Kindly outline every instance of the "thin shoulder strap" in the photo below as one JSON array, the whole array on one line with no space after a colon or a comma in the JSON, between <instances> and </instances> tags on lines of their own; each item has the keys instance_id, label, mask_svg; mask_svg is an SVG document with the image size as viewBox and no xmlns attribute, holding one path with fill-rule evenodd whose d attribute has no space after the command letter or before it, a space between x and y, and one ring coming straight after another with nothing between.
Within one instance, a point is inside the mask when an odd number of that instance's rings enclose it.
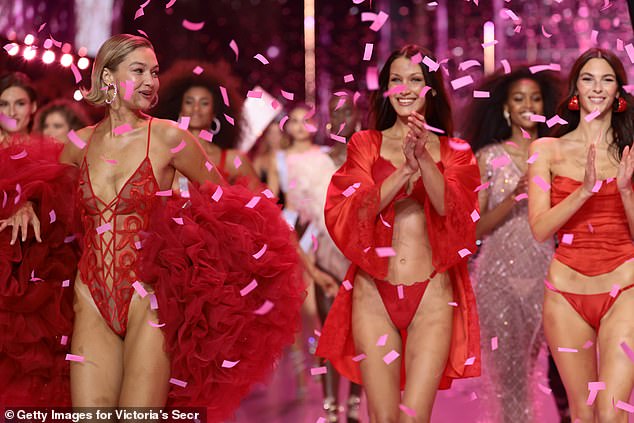
<instances>
[{"instance_id":1,"label":"thin shoulder strap","mask_svg":"<svg viewBox=\"0 0 634 423\"><path fill-rule=\"evenodd\" d=\"M150 142L151 136L151 126L153 118L151 116L148 125L148 133L146 147L146 157L149 157Z\"/></svg>"}]
</instances>

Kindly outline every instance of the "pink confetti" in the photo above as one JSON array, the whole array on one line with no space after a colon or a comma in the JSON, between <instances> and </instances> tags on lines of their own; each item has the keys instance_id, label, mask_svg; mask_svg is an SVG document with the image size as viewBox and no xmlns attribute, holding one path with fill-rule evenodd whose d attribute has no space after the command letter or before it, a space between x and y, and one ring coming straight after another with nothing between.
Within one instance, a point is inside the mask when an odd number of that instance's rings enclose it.
<instances>
[{"instance_id":1,"label":"pink confetti","mask_svg":"<svg viewBox=\"0 0 634 423\"><path fill-rule=\"evenodd\" d=\"M507 74L511 72L511 68L510 64L507 59L503 59L499 62L502 64L504 71L505 74Z\"/></svg>"},{"instance_id":2,"label":"pink confetti","mask_svg":"<svg viewBox=\"0 0 634 423\"><path fill-rule=\"evenodd\" d=\"M187 382L174 378L170 378L169 383L184 388L187 386Z\"/></svg>"},{"instance_id":3,"label":"pink confetti","mask_svg":"<svg viewBox=\"0 0 634 423\"><path fill-rule=\"evenodd\" d=\"M634 406L628 403L619 400L616 405L616 408L621 409L629 413L634 413Z\"/></svg>"},{"instance_id":4,"label":"pink confetti","mask_svg":"<svg viewBox=\"0 0 634 423\"><path fill-rule=\"evenodd\" d=\"M142 249L142 245L141 241L136 241L134 244L134 245L137 250L141 250Z\"/></svg>"},{"instance_id":5,"label":"pink confetti","mask_svg":"<svg viewBox=\"0 0 634 423\"><path fill-rule=\"evenodd\" d=\"M399 409L409 416L411 417L415 417L416 416L416 412L412 409L408 407L403 404L399 404Z\"/></svg>"},{"instance_id":6,"label":"pink confetti","mask_svg":"<svg viewBox=\"0 0 634 423\"><path fill-rule=\"evenodd\" d=\"M563 234L561 242L563 243L561 244L566 244L571 245L573 241L574 235L572 234Z\"/></svg>"},{"instance_id":7,"label":"pink confetti","mask_svg":"<svg viewBox=\"0 0 634 423\"><path fill-rule=\"evenodd\" d=\"M208 142L212 142L213 140L213 133L210 132L206 130L201 130L198 136L200 138Z\"/></svg>"},{"instance_id":8,"label":"pink confetti","mask_svg":"<svg viewBox=\"0 0 634 423\"><path fill-rule=\"evenodd\" d=\"M310 372L312 376L326 374L327 372L327 367L325 366L321 366L323 367L315 367L310 369Z\"/></svg>"},{"instance_id":9,"label":"pink confetti","mask_svg":"<svg viewBox=\"0 0 634 423\"><path fill-rule=\"evenodd\" d=\"M540 383L539 382L538 387L540 390L542 392L547 395L550 395L552 391L551 389L545 386Z\"/></svg>"},{"instance_id":10,"label":"pink confetti","mask_svg":"<svg viewBox=\"0 0 634 423\"><path fill-rule=\"evenodd\" d=\"M634 352L629 346L626 342L621 342L620 345L621 348L627 356L633 363L634 361Z\"/></svg>"},{"instance_id":11,"label":"pink confetti","mask_svg":"<svg viewBox=\"0 0 634 423\"><path fill-rule=\"evenodd\" d=\"M261 192L266 198L271 199L275 197L273 193L270 189L267 188Z\"/></svg>"},{"instance_id":12,"label":"pink confetti","mask_svg":"<svg viewBox=\"0 0 634 423\"><path fill-rule=\"evenodd\" d=\"M390 352L383 357L383 361L388 365L401 356L400 355L400 354L394 350L391 350Z\"/></svg>"},{"instance_id":13,"label":"pink confetti","mask_svg":"<svg viewBox=\"0 0 634 423\"><path fill-rule=\"evenodd\" d=\"M239 49L237 43L232 39L229 44L230 48L232 49L235 54L237 62L239 55Z\"/></svg>"},{"instance_id":14,"label":"pink confetti","mask_svg":"<svg viewBox=\"0 0 634 423\"><path fill-rule=\"evenodd\" d=\"M539 176L537 175L533 177L532 181L541 189L545 192L549 191L551 187L549 183L548 183L543 179Z\"/></svg>"},{"instance_id":15,"label":"pink confetti","mask_svg":"<svg viewBox=\"0 0 634 423\"><path fill-rule=\"evenodd\" d=\"M128 124L124 124L114 128L113 132L116 136L124 134L124 133L132 131L134 129Z\"/></svg>"},{"instance_id":16,"label":"pink confetti","mask_svg":"<svg viewBox=\"0 0 634 423\"><path fill-rule=\"evenodd\" d=\"M149 37L145 31L138 29L137 28L137 32L144 36L144 37L149 39Z\"/></svg>"},{"instance_id":17,"label":"pink confetti","mask_svg":"<svg viewBox=\"0 0 634 423\"><path fill-rule=\"evenodd\" d=\"M554 116L547 120L546 123L549 128L557 124L565 125L569 123L558 115L554 115Z\"/></svg>"},{"instance_id":18,"label":"pink confetti","mask_svg":"<svg viewBox=\"0 0 634 423\"><path fill-rule=\"evenodd\" d=\"M381 213L379 215L381 221L383 225L389 228L391 228L391 226L383 217Z\"/></svg>"},{"instance_id":19,"label":"pink confetti","mask_svg":"<svg viewBox=\"0 0 634 423\"><path fill-rule=\"evenodd\" d=\"M475 392L471 392L470 396L470 400L473 401L477 399L478 399L478 397L476 393Z\"/></svg>"},{"instance_id":20,"label":"pink confetti","mask_svg":"<svg viewBox=\"0 0 634 423\"><path fill-rule=\"evenodd\" d=\"M423 124L424 128L425 128L430 131L441 134L444 134L445 132L445 131L439 128L429 125L428 124L424 122Z\"/></svg>"},{"instance_id":21,"label":"pink confetti","mask_svg":"<svg viewBox=\"0 0 634 423\"><path fill-rule=\"evenodd\" d=\"M597 30L592 30L590 39L592 43L596 45L598 42L598 34L599 34Z\"/></svg>"},{"instance_id":22,"label":"pink confetti","mask_svg":"<svg viewBox=\"0 0 634 423\"><path fill-rule=\"evenodd\" d=\"M76 146L80 149L82 149L86 147L86 142L85 142L78 136L74 130L70 130L68 134L67 135L70 141Z\"/></svg>"},{"instance_id":23,"label":"pink confetti","mask_svg":"<svg viewBox=\"0 0 634 423\"><path fill-rule=\"evenodd\" d=\"M135 20L144 15L144 12L143 7L141 7L135 12L134 19Z\"/></svg>"},{"instance_id":24,"label":"pink confetti","mask_svg":"<svg viewBox=\"0 0 634 423\"><path fill-rule=\"evenodd\" d=\"M213 201L218 202L222 196L223 195L223 191L221 187L219 186L218 186L215 191L211 198L212 198Z\"/></svg>"},{"instance_id":25,"label":"pink confetti","mask_svg":"<svg viewBox=\"0 0 634 423\"><path fill-rule=\"evenodd\" d=\"M165 8L168 9L175 4L176 0L171 0L166 4Z\"/></svg>"},{"instance_id":26,"label":"pink confetti","mask_svg":"<svg viewBox=\"0 0 634 423\"><path fill-rule=\"evenodd\" d=\"M14 119L9 117L2 113L0 113L0 124L6 128L6 129L13 130L17 128L17 121Z\"/></svg>"},{"instance_id":27,"label":"pink confetti","mask_svg":"<svg viewBox=\"0 0 634 423\"><path fill-rule=\"evenodd\" d=\"M588 349L594 345L595 344L591 341L590 340L586 341L582 347L584 349Z\"/></svg>"},{"instance_id":28,"label":"pink confetti","mask_svg":"<svg viewBox=\"0 0 634 423\"><path fill-rule=\"evenodd\" d=\"M190 119L192 119L188 116L181 116L179 120L178 127L183 130L187 130L189 127Z\"/></svg>"},{"instance_id":29,"label":"pink confetti","mask_svg":"<svg viewBox=\"0 0 634 423\"><path fill-rule=\"evenodd\" d=\"M528 194L526 193L520 193L522 194L518 194L515 198L515 201L518 202L525 199L528 199Z\"/></svg>"},{"instance_id":30,"label":"pink confetti","mask_svg":"<svg viewBox=\"0 0 634 423\"><path fill-rule=\"evenodd\" d=\"M245 296L255 289L258 285L257 281L254 278L247 286L240 290L240 294L241 296Z\"/></svg>"},{"instance_id":31,"label":"pink confetti","mask_svg":"<svg viewBox=\"0 0 634 423\"><path fill-rule=\"evenodd\" d=\"M341 143L346 144L347 142L346 138L342 136L330 133L330 138L336 141Z\"/></svg>"},{"instance_id":32,"label":"pink confetti","mask_svg":"<svg viewBox=\"0 0 634 423\"><path fill-rule=\"evenodd\" d=\"M255 196L250 199L250 201L244 206L247 208L254 208L259 202L261 198L260 196Z\"/></svg>"},{"instance_id":33,"label":"pink confetti","mask_svg":"<svg viewBox=\"0 0 634 423\"><path fill-rule=\"evenodd\" d=\"M155 294L149 294L150 304L150 306L152 310L156 310L160 307L158 307L158 302Z\"/></svg>"},{"instance_id":34,"label":"pink confetti","mask_svg":"<svg viewBox=\"0 0 634 423\"><path fill-rule=\"evenodd\" d=\"M249 90L247 93L247 97L249 98L260 99L262 98L263 92L259 90Z\"/></svg>"},{"instance_id":35,"label":"pink confetti","mask_svg":"<svg viewBox=\"0 0 634 423\"><path fill-rule=\"evenodd\" d=\"M474 82L472 77L470 76L472 75L467 75L453 80L452 79L451 84L453 89L456 90L463 87L471 84Z\"/></svg>"},{"instance_id":36,"label":"pink confetti","mask_svg":"<svg viewBox=\"0 0 634 423\"><path fill-rule=\"evenodd\" d=\"M403 285L397 285L397 295L400 300L404 299L405 297L404 293L404 289Z\"/></svg>"},{"instance_id":37,"label":"pink confetti","mask_svg":"<svg viewBox=\"0 0 634 423\"><path fill-rule=\"evenodd\" d=\"M494 351L498 349L498 337L496 336L491 338L491 351Z\"/></svg>"},{"instance_id":38,"label":"pink confetti","mask_svg":"<svg viewBox=\"0 0 634 423\"><path fill-rule=\"evenodd\" d=\"M27 157L28 154L27 153L25 150L21 151L21 152L14 155L10 155L10 159L13 160L18 160Z\"/></svg>"},{"instance_id":39,"label":"pink confetti","mask_svg":"<svg viewBox=\"0 0 634 423\"><path fill-rule=\"evenodd\" d=\"M492 47L493 46L497 44L499 42L496 40L491 40L493 41L489 41L485 43L483 43L481 44L482 48Z\"/></svg>"},{"instance_id":40,"label":"pink confetti","mask_svg":"<svg viewBox=\"0 0 634 423\"><path fill-rule=\"evenodd\" d=\"M487 182L482 184L475 188L474 192L478 192L482 190L486 189L490 186L491 182L489 181Z\"/></svg>"},{"instance_id":41,"label":"pink confetti","mask_svg":"<svg viewBox=\"0 0 634 423\"><path fill-rule=\"evenodd\" d=\"M363 57L363 61L367 61L371 60L372 55L373 51L373 44L371 43L366 43L365 45Z\"/></svg>"},{"instance_id":42,"label":"pink confetti","mask_svg":"<svg viewBox=\"0 0 634 423\"><path fill-rule=\"evenodd\" d=\"M574 353L578 352L578 350L573 348L570 348L558 347L558 351L561 352L569 352Z\"/></svg>"},{"instance_id":43,"label":"pink confetti","mask_svg":"<svg viewBox=\"0 0 634 423\"><path fill-rule=\"evenodd\" d=\"M404 84L399 84L387 90L383 93L383 97L387 97L393 95L398 94L406 90L407 88Z\"/></svg>"},{"instance_id":44,"label":"pink confetti","mask_svg":"<svg viewBox=\"0 0 634 423\"><path fill-rule=\"evenodd\" d=\"M79 70L75 64L73 63L72 62L70 68L74 76L76 85L77 84L82 80L82 76Z\"/></svg>"},{"instance_id":45,"label":"pink confetti","mask_svg":"<svg viewBox=\"0 0 634 423\"><path fill-rule=\"evenodd\" d=\"M491 160L491 164L494 170L505 166L511 163L511 159L507 156L505 155L503 156L498 156Z\"/></svg>"},{"instance_id":46,"label":"pink confetti","mask_svg":"<svg viewBox=\"0 0 634 423\"><path fill-rule=\"evenodd\" d=\"M223 102L227 107L230 106L230 105L226 88L223 86L219 86L220 91L223 99Z\"/></svg>"},{"instance_id":47,"label":"pink confetti","mask_svg":"<svg viewBox=\"0 0 634 423\"><path fill-rule=\"evenodd\" d=\"M537 160L538 156L538 152L534 152L536 153L532 154L526 162L526 163L531 164L532 164Z\"/></svg>"},{"instance_id":48,"label":"pink confetti","mask_svg":"<svg viewBox=\"0 0 634 423\"><path fill-rule=\"evenodd\" d=\"M414 64L418 64L422 62L423 60L423 58L420 52L418 52L410 58L411 62Z\"/></svg>"},{"instance_id":49,"label":"pink confetti","mask_svg":"<svg viewBox=\"0 0 634 423\"><path fill-rule=\"evenodd\" d=\"M61 337L61 339L60 344L63 345L67 345L68 340L68 336L65 335Z\"/></svg>"},{"instance_id":50,"label":"pink confetti","mask_svg":"<svg viewBox=\"0 0 634 423\"><path fill-rule=\"evenodd\" d=\"M370 90L376 90L379 88L378 79L378 72L376 67L368 67L366 71L366 81L367 89Z\"/></svg>"},{"instance_id":51,"label":"pink confetti","mask_svg":"<svg viewBox=\"0 0 634 423\"><path fill-rule=\"evenodd\" d=\"M195 75L199 75L203 73L204 69L200 66L197 65L192 71Z\"/></svg>"},{"instance_id":52,"label":"pink confetti","mask_svg":"<svg viewBox=\"0 0 634 423\"><path fill-rule=\"evenodd\" d=\"M469 357L465 362L465 364L463 365L468 366L473 365L475 363L476 357Z\"/></svg>"},{"instance_id":53,"label":"pink confetti","mask_svg":"<svg viewBox=\"0 0 634 423\"><path fill-rule=\"evenodd\" d=\"M600 191L601 188L603 184L603 181L601 180L597 180L594 185L591 191L595 193Z\"/></svg>"},{"instance_id":54,"label":"pink confetti","mask_svg":"<svg viewBox=\"0 0 634 423\"><path fill-rule=\"evenodd\" d=\"M344 83L354 82L354 76L352 74L348 74L344 76Z\"/></svg>"},{"instance_id":55,"label":"pink confetti","mask_svg":"<svg viewBox=\"0 0 634 423\"><path fill-rule=\"evenodd\" d=\"M181 219L180 217L178 218L172 218L173 221L177 224L182 226L183 224L184 226L184 222L182 217Z\"/></svg>"},{"instance_id":56,"label":"pink confetti","mask_svg":"<svg viewBox=\"0 0 634 423\"><path fill-rule=\"evenodd\" d=\"M86 359L83 356L70 354L66 354L65 360L69 361L78 362L82 362Z\"/></svg>"},{"instance_id":57,"label":"pink confetti","mask_svg":"<svg viewBox=\"0 0 634 423\"><path fill-rule=\"evenodd\" d=\"M348 291L352 290L353 288L353 287L349 280L345 280L342 282L342 286Z\"/></svg>"},{"instance_id":58,"label":"pink confetti","mask_svg":"<svg viewBox=\"0 0 634 423\"><path fill-rule=\"evenodd\" d=\"M468 143L460 141L456 141L452 139L449 139L449 144L450 148L456 151L466 151L470 150L470 147Z\"/></svg>"},{"instance_id":59,"label":"pink confetti","mask_svg":"<svg viewBox=\"0 0 634 423\"><path fill-rule=\"evenodd\" d=\"M343 191L342 194L344 197L348 197L352 195L360 186L360 183L358 182L356 183L355 183L346 188L347 189Z\"/></svg>"},{"instance_id":60,"label":"pink confetti","mask_svg":"<svg viewBox=\"0 0 634 423\"><path fill-rule=\"evenodd\" d=\"M284 131L284 126L289 117L288 116L284 116L280 121L279 126L281 131Z\"/></svg>"},{"instance_id":61,"label":"pink confetti","mask_svg":"<svg viewBox=\"0 0 634 423\"><path fill-rule=\"evenodd\" d=\"M169 190L159 191L155 192L155 196L167 197L171 197L173 194L173 193L171 189L167 189Z\"/></svg>"},{"instance_id":62,"label":"pink confetti","mask_svg":"<svg viewBox=\"0 0 634 423\"><path fill-rule=\"evenodd\" d=\"M549 33L545 30L545 28L543 24L541 27L542 34L543 34L545 38L549 38L553 35Z\"/></svg>"},{"instance_id":63,"label":"pink confetti","mask_svg":"<svg viewBox=\"0 0 634 423\"><path fill-rule=\"evenodd\" d=\"M274 305L271 301L267 300L266 300L264 304L254 311L254 314L259 315L264 315L270 312L274 306Z\"/></svg>"},{"instance_id":64,"label":"pink confetti","mask_svg":"<svg viewBox=\"0 0 634 423\"><path fill-rule=\"evenodd\" d=\"M448 305L454 307L458 307L458 303L456 302L449 302Z\"/></svg>"},{"instance_id":65,"label":"pink confetti","mask_svg":"<svg viewBox=\"0 0 634 423\"><path fill-rule=\"evenodd\" d=\"M233 163L235 168L238 169L242 164L242 162L239 156L236 156L234 159Z\"/></svg>"},{"instance_id":66,"label":"pink confetti","mask_svg":"<svg viewBox=\"0 0 634 423\"><path fill-rule=\"evenodd\" d=\"M380 30L390 16L386 12L380 11L374 20L374 21L370 27L370 30L377 32Z\"/></svg>"},{"instance_id":67,"label":"pink confetti","mask_svg":"<svg viewBox=\"0 0 634 423\"><path fill-rule=\"evenodd\" d=\"M421 98L424 98L427 93L431 90L431 87L425 85L419 94L420 99Z\"/></svg>"},{"instance_id":68,"label":"pink confetti","mask_svg":"<svg viewBox=\"0 0 634 423\"><path fill-rule=\"evenodd\" d=\"M255 55L254 58L259 61L263 64L265 65L269 64L269 61L263 55L258 53L258 54Z\"/></svg>"},{"instance_id":69,"label":"pink confetti","mask_svg":"<svg viewBox=\"0 0 634 423\"><path fill-rule=\"evenodd\" d=\"M512 10L505 8L503 10L502 8L502 13L506 14L509 18L515 22L520 21L520 19Z\"/></svg>"},{"instance_id":70,"label":"pink confetti","mask_svg":"<svg viewBox=\"0 0 634 423\"><path fill-rule=\"evenodd\" d=\"M170 152L174 154L178 153L179 152L185 148L186 144L184 140L181 140L181 141L178 146L175 147L170 149Z\"/></svg>"},{"instance_id":71,"label":"pink confetti","mask_svg":"<svg viewBox=\"0 0 634 423\"><path fill-rule=\"evenodd\" d=\"M378 257L392 257L396 255L396 253L392 247L378 247L374 249Z\"/></svg>"},{"instance_id":72,"label":"pink confetti","mask_svg":"<svg viewBox=\"0 0 634 423\"><path fill-rule=\"evenodd\" d=\"M458 253L462 259L463 258L467 256L473 254L467 249L465 248L458 251Z\"/></svg>"},{"instance_id":73,"label":"pink confetti","mask_svg":"<svg viewBox=\"0 0 634 423\"><path fill-rule=\"evenodd\" d=\"M234 119L230 116L226 114L223 114L225 119L230 125L235 126L235 124Z\"/></svg>"},{"instance_id":74,"label":"pink confetti","mask_svg":"<svg viewBox=\"0 0 634 423\"><path fill-rule=\"evenodd\" d=\"M429 69L429 71L433 72L437 71L440 67L440 64L435 61L426 55L421 62L426 65Z\"/></svg>"},{"instance_id":75,"label":"pink confetti","mask_svg":"<svg viewBox=\"0 0 634 423\"><path fill-rule=\"evenodd\" d=\"M227 368L232 368L237 365L240 361L240 360L235 361L223 360L222 366L220 367Z\"/></svg>"},{"instance_id":76,"label":"pink confetti","mask_svg":"<svg viewBox=\"0 0 634 423\"><path fill-rule=\"evenodd\" d=\"M477 210L473 210L470 216L473 222L477 222L480 218L480 216Z\"/></svg>"},{"instance_id":77,"label":"pink confetti","mask_svg":"<svg viewBox=\"0 0 634 423\"><path fill-rule=\"evenodd\" d=\"M616 47L617 51L624 51L624 43L622 39L617 38L616 43Z\"/></svg>"},{"instance_id":78,"label":"pink confetti","mask_svg":"<svg viewBox=\"0 0 634 423\"><path fill-rule=\"evenodd\" d=\"M533 114L530 116L530 120L534 122L538 122L542 123L547 121L546 120L545 116L537 114Z\"/></svg>"},{"instance_id":79,"label":"pink confetti","mask_svg":"<svg viewBox=\"0 0 634 423\"><path fill-rule=\"evenodd\" d=\"M160 323L162 324L155 323L150 320L148 320L148 324L153 327L156 328L161 328L165 326L167 325L164 323Z\"/></svg>"},{"instance_id":80,"label":"pink confetti","mask_svg":"<svg viewBox=\"0 0 634 423\"><path fill-rule=\"evenodd\" d=\"M490 98L490 92L488 91L484 91L474 90L473 93L473 97L476 98Z\"/></svg>"},{"instance_id":81,"label":"pink confetti","mask_svg":"<svg viewBox=\"0 0 634 423\"><path fill-rule=\"evenodd\" d=\"M205 25L205 21L199 22L192 22L186 19L183 19L182 24L183 27L188 30L193 31L197 31L201 30L204 26Z\"/></svg>"},{"instance_id":82,"label":"pink confetti","mask_svg":"<svg viewBox=\"0 0 634 423\"><path fill-rule=\"evenodd\" d=\"M472 67L479 66L481 66L481 64L478 60L470 59L472 60L467 60L460 63L458 67L459 70L462 71L466 70Z\"/></svg>"},{"instance_id":83,"label":"pink confetti","mask_svg":"<svg viewBox=\"0 0 634 423\"><path fill-rule=\"evenodd\" d=\"M584 117L586 118L584 118L586 122L589 122L596 118L600 114L600 110L598 109L595 110Z\"/></svg>"},{"instance_id":84,"label":"pink confetti","mask_svg":"<svg viewBox=\"0 0 634 423\"><path fill-rule=\"evenodd\" d=\"M96 232L100 235L104 233L112 230L112 226L110 222L108 222L96 228Z\"/></svg>"},{"instance_id":85,"label":"pink confetti","mask_svg":"<svg viewBox=\"0 0 634 423\"><path fill-rule=\"evenodd\" d=\"M376 346L385 346L387 341L388 336L389 335L385 334L379 337L376 343Z\"/></svg>"},{"instance_id":86,"label":"pink confetti","mask_svg":"<svg viewBox=\"0 0 634 423\"><path fill-rule=\"evenodd\" d=\"M124 94L124 99L126 100L130 100L134 91L134 82L131 80L125 80L127 81L121 83L121 86L123 90Z\"/></svg>"},{"instance_id":87,"label":"pink confetti","mask_svg":"<svg viewBox=\"0 0 634 423\"><path fill-rule=\"evenodd\" d=\"M143 286L139 281L136 281L131 285L141 298L145 298L148 294L144 287Z\"/></svg>"},{"instance_id":88,"label":"pink confetti","mask_svg":"<svg viewBox=\"0 0 634 423\"><path fill-rule=\"evenodd\" d=\"M67 279L62 282L62 287L69 287L70 285L70 281L71 280Z\"/></svg>"},{"instance_id":89,"label":"pink confetti","mask_svg":"<svg viewBox=\"0 0 634 423\"><path fill-rule=\"evenodd\" d=\"M258 259L262 257L266 251L267 249L267 244L264 244L262 248L256 253L252 255L255 259Z\"/></svg>"},{"instance_id":90,"label":"pink confetti","mask_svg":"<svg viewBox=\"0 0 634 423\"><path fill-rule=\"evenodd\" d=\"M363 360L368 357L367 356L367 355L362 353L352 358L352 359L354 362L358 362Z\"/></svg>"}]
</instances>

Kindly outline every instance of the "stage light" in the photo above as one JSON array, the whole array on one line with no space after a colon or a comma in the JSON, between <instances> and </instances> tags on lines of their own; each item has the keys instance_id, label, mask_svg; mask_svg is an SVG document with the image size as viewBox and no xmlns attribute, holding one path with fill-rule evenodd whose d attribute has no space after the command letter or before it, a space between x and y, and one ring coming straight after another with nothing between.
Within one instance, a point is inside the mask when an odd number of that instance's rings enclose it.
<instances>
[{"instance_id":1,"label":"stage light","mask_svg":"<svg viewBox=\"0 0 634 423\"><path fill-rule=\"evenodd\" d=\"M89 59L85 57L80 57L77 63L78 68L84 70L82 69L87 69L89 66Z\"/></svg>"},{"instance_id":2,"label":"stage light","mask_svg":"<svg viewBox=\"0 0 634 423\"><path fill-rule=\"evenodd\" d=\"M50 49L53 45L53 41L49 38L44 41L43 46L46 49Z\"/></svg>"},{"instance_id":3,"label":"stage light","mask_svg":"<svg viewBox=\"0 0 634 423\"><path fill-rule=\"evenodd\" d=\"M10 56L15 56L19 51L19 45L15 43L12 43L5 46L5 49Z\"/></svg>"},{"instance_id":4,"label":"stage light","mask_svg":"<svg viewBox=\"0 0 634 423\"><path fill-rule=\"evenodd\" d=\"M32 45L34 43L35 39L35 38L32 34L28 34L25 38L24 40L24 44L28 45Z\"/></svg>"},{"instance_id":5,"label":"stage light","mask_svg":"<svg viewBox=\"0 0 634 423\"><path fill-rule=\"evenodd\" d=\"M23 55L24 59L28 61L33 59L36 55L36 51L31 46L27 46L24 48Z\"/></svg>"},{"instance_id":6,"label":"stage light","mask_svg":"<svg viewBox=\"0 0 634 423\"><path fill-rule=\"evenodd\" d=\"M78 88L76 91L75 89L73 96L74 100L79 101L81 101L83 98L83 96L80 90Z\"/></svg>"},{"instance_id":7,"label":"stage light","mask_svg":"<svg viewBox=\"0 0 634 423\"><path fill-rule=\"evenodd\" d=\"M271 58L275 58L279 56L280 52L280 49L276 46L270 46L267 50L267 57Z\"/></svg>"},{"instance_id":8,"label":"stage light","mask_svg":"<svg viewBox=\"0 0 634 423\"><path fill-rule=\"evenodd\" d=\"M53 51L47 50L43 53L42 58L43 63L48 64L50 64L54 62L55 60L55 54Z\"/></svg>"},{"instance_id":9,"label":"stage light","mask_svg":"<svg viewBox=\"0 0 634 423\"><path fill-rule=\"evenodd\" d=\"M70 54L66 53L64 54L63 54L60 60L60 64L65 67L69 67L73 62L73 56Z\"/></svg>"},{"instance_id":10,"label":"stage light","mask_svg":"<svg viewBox=\"0 0 634 423\"><path fill-rule=\"evenodd\" d=\"M78 55L82 57L86 56L87 52L87 48L82 46L83 47L80 47L78 51Z\"/></svg>"}]
</instances>

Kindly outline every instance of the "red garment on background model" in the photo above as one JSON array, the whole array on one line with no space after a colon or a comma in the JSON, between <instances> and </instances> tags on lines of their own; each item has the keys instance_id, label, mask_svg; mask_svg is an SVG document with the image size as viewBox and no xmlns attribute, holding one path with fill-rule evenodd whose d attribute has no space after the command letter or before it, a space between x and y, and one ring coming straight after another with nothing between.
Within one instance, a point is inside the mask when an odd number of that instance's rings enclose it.
<instances>
[{"instance_id":1,"label":"red garment on background model","mask_svg":"<svg viewBox=\"0 0 634 423\"><path fill-rule=\"evenodd\" d=\"M475 299L467 271L466 260L458 253L464 249L475 252L475 224L470 214L478 208L475 190L480 182L479 171L474 157L467 144L460 140L440 137L441 161L437 164L444 176L446 216L440 216L433 207L419 179L410 195L424 205L428 235L432 250L432 264L438 273L448 272L452 282L455 302L459 305L454 309L451 346L448 362L440 385L441 389L449 388L452 379L476 376L480 374L480 351L479 328ZM380 190L382 181L394 171L394 166L380 156L382 137L380 131L363 131L354 135L349 143L347 161L332 178L325 211L328 230L336 244L352 264L345 278L353 284L359 267L375 279L386 279L389 257L378 257L374 248L391 246L395 213L394 202L406 195L403 189L384 210L380 210ZM356 356L351 328L352 302L352 290L340 289L323 329L316 354L331 361L342 374L357 383L362 383L359 364L351 359ZM403 366L401 384L405 384Z\"/></svg>"}]
</instances>

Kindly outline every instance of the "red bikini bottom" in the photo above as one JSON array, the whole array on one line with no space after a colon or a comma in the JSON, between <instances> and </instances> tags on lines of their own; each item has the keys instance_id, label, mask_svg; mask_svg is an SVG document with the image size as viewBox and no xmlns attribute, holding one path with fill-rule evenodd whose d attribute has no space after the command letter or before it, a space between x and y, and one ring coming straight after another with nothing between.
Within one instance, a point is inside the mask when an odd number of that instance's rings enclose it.
<instances>
[{"instance_id":1,"label":"red bikini bottom","mask_svg":"<svg viewBox=\"0 0 634 423\"><path fill-rule=\"evenodd\" d=\"M385 307L393 323L401 333L405 332L413 319L430 280L438 273L434 270L426 280L409 285L395 285L387 281L378 279L374 279L375 284Z\"/></svg>"},{"instance_id":2,"label":"red bikini bottom","mask_svg":"<svg viewBox=\"0 0 634 423\"><path fill-rule=\"evenodd\" d=\"M565 292L560 291L547 286L551 291L560 293L586 322L598 332L601 320L615 302L622 292L634 287L634 283L618 290L613 297L610 292L591 294L584 294Z\"/></svg>"}]
</instances>

